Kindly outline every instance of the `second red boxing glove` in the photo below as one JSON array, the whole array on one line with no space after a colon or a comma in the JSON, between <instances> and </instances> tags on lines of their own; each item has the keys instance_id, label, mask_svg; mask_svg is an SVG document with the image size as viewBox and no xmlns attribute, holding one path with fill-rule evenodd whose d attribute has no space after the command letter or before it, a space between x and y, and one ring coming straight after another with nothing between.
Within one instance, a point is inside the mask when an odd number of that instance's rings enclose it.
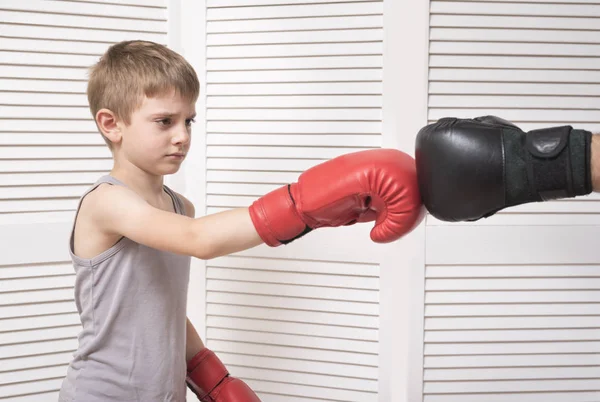
<instances>
[{"instance_id":1,"label":"second red boxing glove","mask_svg":"<svg viewBox=\"0 0 600 402\"><path fill-rule=\"evenodd\" d=\"M418 186L415 162L413 158L399 150L391 149L377 149L346 154L315 166L300 175L298 182L277 189L256 200L250 207L250 215L257 232L266 244L273 247L288 243L303 236L314 229L322 227L335 227L362 222L376 221L374 227L371 231L371 240L380 243L387 243L398 239L408 233L422 220L424 213Z\"/></svg>"},{"instance_id":2,"label":"second red boxing glove","mask_svg":"<svg viewBox=\"0 0 600 402\"><path fill-rule=\"evenodd\" d=\"M196 354L187 364L188 375L186 380L188 386L196 395L201 402L261 402L257 395L253 392L247 384L238 378L230 376L228 371L216 354L207 348L205 348Z\"/></svg>"}]
</instances>

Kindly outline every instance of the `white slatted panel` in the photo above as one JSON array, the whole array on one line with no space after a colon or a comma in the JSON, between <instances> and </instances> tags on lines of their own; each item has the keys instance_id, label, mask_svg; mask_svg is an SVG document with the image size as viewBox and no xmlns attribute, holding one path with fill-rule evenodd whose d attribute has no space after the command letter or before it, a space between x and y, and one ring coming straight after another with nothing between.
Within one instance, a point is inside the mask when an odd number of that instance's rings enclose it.
<instances>
[{"instance_id":1,"label":"white slatted panel","mask_svg":"<svg viewBox=\"0 0 600 402\"><path fill-rule=\"evenodd\" d=\"M85 93L87 67L94 63L110 44L127 39L149 39L163 44L167 42L166 0L88 1L22 1L0 0L0 241L3 250L0 259L0 399L13 402L40 401L54 401L77 341L80 323L73 297L74 273L69 259L67 245L72 216L77 200L88 186L111 168L110 154L90 116Z\"/></svg>"},{"instance_id":2,"label":"white slatted panel","mask_svg":"<svg viewBox=\"0 0 600 402\"><path fill-rule=\"evenodd\" d=\"M424 402L579 402L600 400L600 314L600 260L596 251L600 206L598 194L585 197L516 207L476 223L449 224L429 218L426 239L424 363ZM429 113L430 122L445 116L468 117L493 114L513 121L525 130L563 124L600 132L600 84L600 1L545 1L541 0L481 1L435 1L431 3Z\"/></svg>"},{"instance_id":3,"label":"white slatted panel","mask_svg":"<svg viewBox=\"0 0 600 402\"><path fill-rule=\"evenodd\" d=\"M296 180L301 171L343 153L381 146L382 42L382 1L278 0L207 0L207 110L207 212L248 205L256 198L280 186ZM294 245L275 250L263 248L207 262L207 345L216 350L234 375L240 376L257 392L263 401L376 401L378 370L378 309L379 269L374 253L342 251L354 235L341 229L337 233L340 245L321 233L311 234ZM368 234L357 228L361 237Z\"/></svg>"},{"instance_id":4,"label":"white slatted panel","mask_svg":"<svg viewBox=\"0 0 600 402\"><path fill-rule=\"evenodd\" d=\"M0 214L20 214L44 211L73 211L82 189L111 168L110 153L97 130L89 112L86 95L86 69L95 62L110 44L127 39L145 39L167 44L166 0L147 0L101 3L94 1L67 2L63 1L31 0L23 2L0 0L0 112Z\"/></svg>"}]
</instances>

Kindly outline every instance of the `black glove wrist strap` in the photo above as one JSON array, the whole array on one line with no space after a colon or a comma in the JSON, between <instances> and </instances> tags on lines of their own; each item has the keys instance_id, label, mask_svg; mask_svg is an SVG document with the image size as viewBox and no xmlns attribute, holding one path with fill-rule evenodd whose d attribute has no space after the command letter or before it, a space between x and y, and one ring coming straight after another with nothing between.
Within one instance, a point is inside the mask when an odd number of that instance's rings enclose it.
<instances>
[{"instance_id":1,"label":"black glove wrist strap","mask_svg":"<svg viewBox=\"0 0 600 402\"><path fill-rule=\"evenodd\" d=\"M526 164L530 193L538 196L540 201L544 201L563 198L573 197L591 192L590 163L589 153L591 137L591 133L581 130L574 130L569 126L561 126L530 131L525 136Z\"/></svg>"}]
</instances>

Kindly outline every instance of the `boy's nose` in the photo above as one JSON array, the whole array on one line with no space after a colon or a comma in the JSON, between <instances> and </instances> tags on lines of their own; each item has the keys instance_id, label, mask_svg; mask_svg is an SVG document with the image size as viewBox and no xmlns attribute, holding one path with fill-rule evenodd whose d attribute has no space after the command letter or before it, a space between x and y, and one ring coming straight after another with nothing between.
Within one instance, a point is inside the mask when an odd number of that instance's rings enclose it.
<instances>
[{"instance_id":1,"label":"boy's nose","mask_svg":"<svg viewBox=\"0 0 600 402\"><path fill-rule=\"evenodd\" d=\"M189 130L185 127L179 130L178 130L176 135L174 136L173 141L174 144L186 144L190 142L190 135Z\"/></svg>"}]
</instances>

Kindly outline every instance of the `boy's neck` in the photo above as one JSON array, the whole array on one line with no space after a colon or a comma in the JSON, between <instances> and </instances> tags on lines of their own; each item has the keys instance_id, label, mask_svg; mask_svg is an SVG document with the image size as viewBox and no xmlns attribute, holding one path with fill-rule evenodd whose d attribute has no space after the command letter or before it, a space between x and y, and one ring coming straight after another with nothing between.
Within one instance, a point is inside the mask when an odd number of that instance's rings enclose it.
<instances>
[{"instance_id":1,"label":"boy's neck","mask_svg":"<svg viewBox=\"0 0 600 402\"><path fill-rule=\"evenodd\" d=\"M151 204L153 205L161 200L164 195L164 190L163 188L164 180L163 176L154 176L140 170L136 171L132 171L128 169L119 168L116 164L110 172L110 176L114 177L125 184L131 189Z\"/></svg>"}]
</instances>

